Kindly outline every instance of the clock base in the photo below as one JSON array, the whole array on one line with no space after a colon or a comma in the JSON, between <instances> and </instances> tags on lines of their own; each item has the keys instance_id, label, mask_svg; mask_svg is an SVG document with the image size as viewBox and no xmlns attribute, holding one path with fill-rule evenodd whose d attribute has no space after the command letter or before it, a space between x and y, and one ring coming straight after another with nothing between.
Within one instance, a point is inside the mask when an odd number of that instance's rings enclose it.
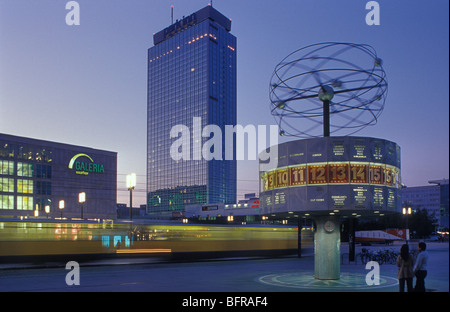
<instances>
[{"instance_id":1,"label":"clock base","mask_svg":"<svg viewBox=\"0 0 450 312\"><path fill-rule=\"evenodd\" d=\"M314 278L322 280L335 280L340 279L340 216L318 216L314 218L315 227L314 240L314 249L315 253L314 257Z\"/></svg>"}]
</instances>

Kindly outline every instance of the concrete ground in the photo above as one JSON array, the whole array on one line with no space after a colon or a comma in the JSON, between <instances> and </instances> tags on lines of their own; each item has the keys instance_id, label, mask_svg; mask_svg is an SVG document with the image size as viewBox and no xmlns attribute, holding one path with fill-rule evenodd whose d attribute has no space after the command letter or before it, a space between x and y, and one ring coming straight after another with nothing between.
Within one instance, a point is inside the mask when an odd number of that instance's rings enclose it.
<instances>
[{"instance_id":1,"label":"concrete ground","mask_svg":"<svg viewBox=\"0 0 450 312\"><path fill-rule=\"evenodd\" d=\"M397 269L395 265L384 264L380 266L380 285L367 285L366 276L372 272L373 268L367 268L359 262L348 264L346 258L347 245L343 243L341 249L343 260L341 266L341 279L337 281L320 281L313 278L314 258L311 250L306 251L301 259L293 256L273 259L233 259L191 262L158 262L156 258L148 259L142 258L87 262L80 264L80 285L66 285L66 276L71 273L71 269L66 269L64 264L47 264L43 265L29 264L0 264L0 291L5 292L145 292L184 292L193 294L198 292L255 293L261 294L269 292L398 292ZM425 281L428 292L449 292L449 243L427 243L429 254L428 275ZM389 248L399 251L401 243L391 246L372 246L368 249L380 249ZM416 248L416 243L410 243L411 248ZM356 252L358 253L362 247L358 246Z\"/></svg>"}]
</instances>

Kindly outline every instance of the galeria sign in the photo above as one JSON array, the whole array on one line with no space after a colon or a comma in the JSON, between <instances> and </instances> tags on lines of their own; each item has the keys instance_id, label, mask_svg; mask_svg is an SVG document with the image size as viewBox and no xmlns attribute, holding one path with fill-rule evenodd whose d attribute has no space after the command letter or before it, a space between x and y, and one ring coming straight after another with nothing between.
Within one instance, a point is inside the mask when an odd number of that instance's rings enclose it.
<instances>
[{"instance_id":1,"label":"galeria sign","mask_svg":"<svg viewBox=\"0 0 450 312\"><path fill-rule=\"evenodd\" d=\"M90 173L104 173L104 166L101 164L95 163L93 159L88 155L86 154L81 153L76 155L70 160L68 168L76 171L76 174L83 175L87 175Z\"/></svg>"}]
</instances>

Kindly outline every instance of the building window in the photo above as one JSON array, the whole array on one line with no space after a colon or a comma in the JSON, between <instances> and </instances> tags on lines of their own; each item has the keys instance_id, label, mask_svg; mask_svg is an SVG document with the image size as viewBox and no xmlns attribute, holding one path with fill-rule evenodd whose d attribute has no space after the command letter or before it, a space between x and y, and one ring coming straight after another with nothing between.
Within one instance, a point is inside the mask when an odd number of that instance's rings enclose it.
<instances>
[{"instance_id":1,"label":"building window","mask_svg":"<svg viewBox=\"0 0 450 312\"><path fill-rule=\"evenodd\" d=\"M17 199L17 209L20 210L33 210L33 197L22 196L18 196Z\"/></svg>"},{"instance_id":2,"label":"building window","mask_svg":"<svg viewBox=\"0 0 450 312\"><path fill-rule=\"evenodd\" d=\"M9 158L14 158L14 145L13 145L6 143L0 143L0 157Z\"/></svg>"},{"instance_id":3,"label":"building window","mask_svg":"<svg viewBox=\"0 0 450 312\"><path fill-rule=\"evenodd\" d=\"M37 164L36 167L36 177L38 178L47 179L51 179L52 171L52 167L50 166Z\"/></svg>"},{"instance_id":4,"label":"building window","mask_svg":"<svg viewBox=\"0 0 450 312\"><path fill-rule=\"evenodd\" d=\"M18 179L17 180L17 191L18 193L33 194L33 182L32 180Z\"/></svg>"},{"instance_id":5,"label":"building window","mask_svg":"<svg viewBox=\"0 0 450 312\"><path fill-rule=\"evenodd\" d=\"M14 196L10 195L0 195L0 209L8 209L10 210L14 209Z\"/></svg>"},{"instance_id":6,"label":"building window","mask_svg":"<svg viewBox=\"0 0 450 312\"><path fill-rule=\"evenodd\" d=\"M0 192L8 192L13 193L14 191L14 179L8 178L1 178L0 176Z\"/></svg>"},{"instance_id":7,"label":"building window","mask_svg":"<svg viewBox=\"0 0 450 312\"><path fill-rule=\"evenodd\" d=\"M14 175L14 162L12 161L0 160L0 175Z\"/></svg>"},{"instance_id":8,"label":"building window","mask_svg":"<svg viewBox=\"0 0 450 312\"><path fill-rule=\"evenodd\" d=\"M44 195L51 195L51 182L40 181L36 181L35 188L35 194Z\"/></svg>"},{"instance_id":9,"label":"building window","mask_svg":"<svg viewBox=\"0 0 450 312\"><path fill-rule=\"evenodd\" d=\"M33 210L33 197L22 196L18 196L17 199L17 209L20 210Z\"/></svg>"},{"instance_id":10,"label":"building window","mask_svg":"<svg viewBox=\"0 0 450 312\"><path fill-rule=\"evenodd\" d=\"M17 165L17 176L22 177L33 177L33 164L18 162Z\"/></svg>"},{"instance_id":11,"label":"building window","mask_svg":"<svg viewBox=\"0 0 450 312\"><path fill-rule=\"evenodd\" d=\"M47 150L44 148L38 148L36 151L36 161L41 162L48 162L46 163L52 162L52 151Z\"/></svg>"},{"instance_id":12,"label":"building window","mask_svg":"<svg viewBox=\"0 0 450 312\"><path fill-rule=\"evenodd\" d=\"M20 146L19 149L18 158L21 159L29 160L33 160L33 150L31 147L27 146Z\"/></svg>"}]
</instances>

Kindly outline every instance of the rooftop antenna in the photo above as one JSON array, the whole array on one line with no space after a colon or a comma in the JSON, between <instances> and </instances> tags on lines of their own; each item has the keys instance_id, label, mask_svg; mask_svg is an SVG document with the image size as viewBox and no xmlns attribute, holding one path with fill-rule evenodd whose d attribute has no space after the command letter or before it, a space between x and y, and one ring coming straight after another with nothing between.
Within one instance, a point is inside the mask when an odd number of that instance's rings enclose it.
<instances>
[{"instance_id":1,"label":"rooftop antenna","mask_svg":"<svg viewBox=\"0 0 450 312\"><path fill-rule=\"evenodd\" d=\"M212 8L213 4L213 0L210 0L210 5Z\"/></svg>"},{"instance_id":2,"label":"rooftop antenna","mask_svg":"<svg viewBox=\"0 0 450 312\"><path fill-rule=\"evenodd\" d=\"M173 24L173 19L174 5L171 5L171 24Z\"/></svg>"}]
</instances>

